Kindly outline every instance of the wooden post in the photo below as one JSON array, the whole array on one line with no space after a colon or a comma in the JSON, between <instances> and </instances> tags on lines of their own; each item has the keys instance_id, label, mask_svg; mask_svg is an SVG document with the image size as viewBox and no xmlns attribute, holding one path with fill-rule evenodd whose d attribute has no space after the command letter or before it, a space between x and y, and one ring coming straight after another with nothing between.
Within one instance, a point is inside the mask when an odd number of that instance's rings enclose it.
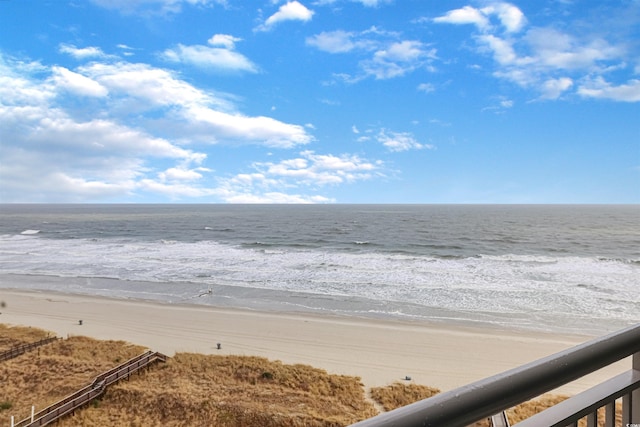
<instances>
[{"instance_id":1,"label":"wooden post","mask_svg":"<svg viewBox=\"0 0 640 427\"><path fill-rule=\"evenodd\" d=\"M35 409L35 405L32 405L31 412L31 423L35 422L34 421Z\"/></svg>"}]
</instances>

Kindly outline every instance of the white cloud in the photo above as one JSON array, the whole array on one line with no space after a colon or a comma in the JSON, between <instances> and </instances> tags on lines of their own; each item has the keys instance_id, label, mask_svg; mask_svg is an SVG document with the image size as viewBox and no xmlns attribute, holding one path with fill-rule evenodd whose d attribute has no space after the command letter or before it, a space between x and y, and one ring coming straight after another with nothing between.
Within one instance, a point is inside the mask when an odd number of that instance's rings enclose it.
<instances>
[{"instance_id":1,"label":"white cloud","mask_svg":"<svg viewBox=\"0 0 640 427\"><path fill-rule=\"evenodd\" d=\"M332 203L336 200L322 196L316 195L310 195L288 194L280 192L267 192L262 194L246 193L231 193L221 194L219 193L227 203L244 204L309 204Z\"/></svg>"},{"instance_id":2,"label":"white cloud","mask_svg":"<svg viewBox=\"0 0 640 427\"><path fill-rule=\"evenodd\" d=\"M503 114L507 110L512 108L515 104L513 100L508 98L504 96L495 96L496 101L492 105L485 107L480 110L483 112L488 111L497 114Z\"/></svg>"},{"instance_id":3,"label":"white cloud","mask_svg":"<svg viewBox=\"0 0 640 427\"><path fill-rule=\"evenodd\" d=\"M473 24L482 29L489 27L489 21L482 11L470 6L464 6L463 8L452 10L448 12L444 15L433 19L434 22L438 23L461 24Z\"/></svg>"},{"instance_id":4,"label":"white cloud","mask_svg":"<svg viewBox=\"0 0 640 427\"><path fill-rule=\"evenodd\" d=\"M393 0L353 0L360 3L361 3L365 6L370 7L376 7L382 4L389 3L393 2L391 1Z\"/></svg>"},{"instance_id":5,"label":"white cloud","mask_svg":"<svg viewBox=\"0 0 640 427\"><path fill-rule=\"evenodd\" d=\"M122 200L140 193L160 195L174 199L185 197L222 197L224 190L213 186L210 169L206 167L207 155L194 147L202 143L247 143L283 147L290 147L312 141L303 126L289 124L264 116L250 117L237 112L234 105L210 92L205 92L174 76L171 72L144 64L94 62L72 70L58 66L47 67L36 63L26 63L0 56L0 140L11 142L3 145L3 167L0 171L0 197L5 201L57 202ZM71 96L61 94L96 98L79 109Z\"/></svg>"},{"instance_id":6,"label":"white cloud","mask_svg":"<svg viewBox=\"0 0 640 427\"><path fill-rule=\"evenodd\" d=\"M173 48L165 50L162 55L163 58L172 62L179 62L193 65L206 70L233 72L239 71L255 73L258 71L256 66L247 58L243 55L233 50L234 45L232 39L227 39L221 42L228 43L223 47L213 47L201 45L194 45L188 46L180 44ZM222 40L214 40L214 43L220 43Z\"/></svg>"},{"instance_id":7,"label":"white cloud","mask_svg":"<svg viewBox=\"0 0 640 427\"><path fill-rule=\"evenodd\" d=\"M257 162L252 165L254 171L250 173L241 173L229 178L220 180L220 184L217 190L217 195L227 202L236 203L327 203L335 200L316 194L289 194L299 192L315 192L318 187L337 185L371 179L382 175L383 162L379 161L372 162L355 155L342 154L338 156L330 154L318 154L312 151L302 151L298 157L282 160L278 162ZM283 193L281 189L288 189L289 193Z\"/></svg>"},{"instance_id":8,"label":"white cloud","mask_svg":"<svg viewBox=\"0 0 640 427\"><path fill-rule=\"evenodd\" d=\"M171 181L196 181L204 177L201 172L211 172L211 170L207 168L199 167L190 169L190 168L182 166L169 168L165 171L158 174L159 177L162 182Z\"/></svg>"},{"instance_id":9,"label":"white cloud","mask_svg":"<svg viewBox=\"0 0 640 427\"><path fill-rule=\"evenodd\" d=\"M125 44L119 44L115 46L122 51L121 54L121 55L129 57L129 56L133 56L135 54L134 51L138 49L136 49Z\"/></svg>"},{"instance_id":10,"label":"white cloud","mask_svg":"<svg viewBox=\"0 0 640 427\"><path fill-rule=\"evenodd\" d=\"M568 94L578 94L584 97L595 97L619 100L635 100L633 81L615 84L601 84L606 80L605 76L627 69L630 58L628 46L613 44L601 37L592 35L601 33L586 33L582 36L550 27L531 27L525 32L520 33L527 24L527 20L518 8L508 3L494 2L480 9L467 6L453 11L434 19L435 22L456 24L471 23L478 27L480 33L473 36L477 44L479 53L491 55L495 62L495 69L492 74L498 78L508 80L524 88L535 90L538 94L537 99L554 100ZM497 18L501 26L491 25L491 18ZM576 81L589 81L578 87Z\"/></svg>"},{"instance_id":11,"label":"white cloud","mask_svg":"<svg viewBox=\"0 0 640 427\"><path fill-rule=\"evenodd\" d=\"M495 14L497 15L499 20L508 32L516 32L521 30L526 24L526 19L520 8L508 3L494 3L482 9L482 13L488 16Z\"/></svg>"},{"instance_id":12,"label":"white cloud","mask_svg":"<svg viewBox=\"0 0 640 427\"><path fill-rule=\"evenodd\" d=\"M597 78L588 79L579 87L577 92L580 96L588 98L608 99L610 100L626 102L640 102L640 80L636 79L631 79L626 83L618 85L615 85L608 82L601 77L595 77Z\"/></svg>"},{"instance_id":13,"label":"white cloud","mask_svg":"<svg viewBox=\"0 0 640 427\"><path fill-rule=\"evenodd\" d=\"M375 52L372 59L360 62L365 74L373 76L377 79L387 79L402 76L413 71L422 66L428 61L436 58L436 50L427 47L419 41L407 40L393 43L386 47Z\"/></svg>"},{"instance_id":14,"label":"white cloud","mask_svg":"<svg viewBox=\"0 0 640 427\"><path fill-rule=\"evenodd\" d=\"M503 108L512 108L514 104L513 100L505 99L501 101L500 102L500 106Z\"/></svg>"},{"instance_id":15,"label":"white cloud","mask_svg":"<svg viewBox=\"0 0 640 427\"><path fill-rule=\"evenodd\" d=\"M11 67L4 64L0 54L0 105L14 105L21 106L43 104L47 103L56 96L55 87L51 85L39 84L34 84L27 76L34 71L42 72L44 67L32 64L26 64L19 61L12 61Z\"/></svg>"},{"instance_id":16,"label":"white cloud","mask_svg":"<svg viewBox=\"0 0 640 427\"><path fill-rule=\"evenodd\" d=\"M73 118L59 108L33 106L0 106L0 139L13 142L3 147L3 164L15 164L10 168L5 168L0 174L2 200L34 202L107 200L112 197L125 197L133 193L150 170L148 159L152 158L178 162L182 164L199 163L205 160L206 155L181 148L168 141L108 120L98 119L83 121Z\"/></svg>"},{"instance_id":17,"label":"white cloud","mask_svg":"<svg viewBox=\"0 0 640 427\"><path fill-rule=\"evenodd\" d=\"M366 7L377 7L386 4L392 3L393 0L347 0L356 3L360 3ZM329 5L337 3L342 0L318 0L313 4L322 5Z\"/></svg>"},{"instance_id":18,"label":"white cloud","mask_svg":"<svg viewBox=\"0 0 640 427\"><path fill-rule=\"evenodd\" d=\"M134 188L137 190L163 195L173 200L179 200L183 198L201 198L203 197L217 195L217 191L214 189L199 187L194 186L181 183L170 183L160 182L150 179L141 179Z\"/></svg>"},{"instance_id":19,"label":"white cloud","mask_svg":"<svg viewBox=\"0 0 640 427\"><path fill-rule=\"evenodd\" d=\"M118 63L120 64L93 64L81 69L109 89L113 93L123 97L131 102L131 108L153 108L153 106L173 106L171 114L164 118L172 123L167 124L175 129L176 134L184 138L210 143L249 143L286 148L310 142L312 138L305 130L304 126L289 124L264 116L247 116L234 111L227 102L202 91L183 81L176 78L167 71L140 64ZM133 102L137 98L146 101L145 103Z\"/></svg>"},{"instance_id":20,"label":"white cloud","mask_svg":"<svg viewBox=\"0 0 640 427\"><path fill-rule=\"evenodd\" d=\"M196 126L200 126L205 133L215 135L221 140L236 141L250 141L271 147L290 148L300 144L305 144L311 141L311 137L306 132L303 126L289 124L264 116L251 117L239 114L230 114L205 107L191 107L185 114L186 118Z\"/></svg>"},{"instance_id":21,"label":"white cloud","mask_svg":"<svg viewBox=\"0 0 640 427\"><path fill-rule=\"evenodd\" d=\"M439 23L444 23L460 25L463 24L472 24L482 31L489 31L493 29L491 22L491 18L496 17L503 28L508 32L516 32L521 30L526 24L526 18L519 8L509 3L499 2L494 2L482 8L478 9L471 6L465 6L459 9L448 11L445 15L434 18L432 22Z\"/></svg>"},{"instance_id":22,"label":"white cloud","mask_svg":"<svg viewBox=\"0 0 640 427\"><path fill-rule=\"evenodd\" d=\"M108 90L98 82L82 75L71 71L63 67L52 66L53 78L56 86L81 96L100 97L107 96Z\"/></svg>"},{"instance_id":23,"label":"white cloud","mask_svg":"<svg viewBox=\"0 0 640 427\"><path fill-rule=\"evenodd\" d=\"M341 30L336 30L338 31L324 32L307 38L306 43L319 49L331 53L346 53L356 48L357 44L352 41L354 33Z\"/></svg>"},{"instance_id":24,"label":"white cloud","mask_svg":"<svg viewBox=\"0 0 640 427\"><path fill-rule=\"evenodd\" d=\"M392 132L382 128L375 137L377 141L383 144L388 149L393 152L399 152L411 150L430 149L435 149L435 145L419 143L411 133L407 132Z\"/></svg>"},{"instance_id":25,"label":"white cloud","mask_svg":"<svg viewBox=\"0 0 640 427\"><path fill-rule=\"evenodd\" d=\"M339 156L328 154L317 154L312 151L303 151L298 158L283 160L278 163L269 162L261 163L255 163L254 168L260 173L252 175L252 182L258 177L261 183L267 183L269 186L275 184L294 187L305 186L322 186L370 179L381 166L380 162L373 163L357 156L344 154Z\"/></svg>"},{"instance_id":26,"label":"white cloud","mask_svg":"<svg viewBox=\"0 0 640 427\"><path fill-rule=\"evenodd\" d=\"M272 15L261 25L256 28L256 31L269 31L276 25L282 22L296 20L305 22L311 20L314 13L296 0L290 1L280 7L278 11Z\"/></svg>"},{"instance_id":27,"label":"white cloud","mask_svg":"<svg viewBox=\"0 0 640 427\"><path fill-rule=\"evenodd\" d=\"M509 65L517 63L524 66L529 60L525 58L519 58L514 49L512 44L514 40L509 40L489 34L490 35L482 35L477 38L482 45L486 46L487 50L493 53L495 61L502 65Z\"/></svg>"},{"instance_id":28,"label":"white cloud","mask_svg":"<svg viewBox=\"0 0 640 427\"><path fill-rule=\"evenodd\" d=\"M421 92L430 93L435 91L436 90L434 85L430 83L422 83L418 85L417 90Z\"/></svg>"},{"instance_id":29,"label":"white cloud","mask_svg":"<svg viewBox=\"0 0 640 427\"><path fill-rule=\"evenodd\" d=\"M423 44L418 41L403 41L391 44L386 50L380 50L375 53L374 58L384 61L405 62L412 62L424 55Z\"/></svg>"},{"instance_id":30,"label":"white cloud","mask_svg":"<svg viewBox=\"0 0 640 427\"><path fill-rule=\"evenodd\" d=\"M29 188L31 194L48 194L48 199L37 199L34 201L40 201L59 200L68 202L92 200L98 200L130 194L135 188L134 181L106 182L95 180L89 180L78 177L70 176L62 172L53 172L53 173L41 176L43 188L39 192L33 188ZM30 203L35 200L29 199Z\"/></svg>"},{"instance_id":31,"label":"white cloud","mask_svg":"<svg viewBox=\"0 0 640 427\"><path fill-rule=\"evenodd\" d=\"M542 83L541 92L542 92L541 99L556 99L562 95L566 91L573 86L573 80L567 77L549 79Z\"/></svg>"},{"instance_id":32,"label":"white cloud","mask_svg":"<svg viewBox=\"0 0 640 427\"><path fill-rule=\"evenodd\" d=\"M153 67L146 64L138 63L119 62L114 64L94 63L79 68L78 71L99 82L113 93L123 97L122 101L127 102L131 105L136 104L136 99L140 99L145 101L144 105L137 104L142 109L152 108L156 106L164 106L177 105L185 107L192 105L215 104L219 107L223 106L224 102L196 88L185 81L175 78L169 71Z\"/></svg>"},{"instance_id":33,"label":"white cloud","mask_svg":"<svg viewBox=\"0 0 640 427\"><path fill-rule=\"evenodd\" d=\"M181 12L183 4L194 6L207 6L216 4L224 6L227 6L227 0L91 0L93 3L105 8L117 10L125 14L137 13L148 14L158 14L162 15Z\"/></svg>"},{"instance_id":34,"label":"white cloud","mask_svg":"<svg viewBox=\"0 0 640 427\"><path fill-rule=\"evenodd\" d=\"M35 114L28 120L23 120L23 125L32 124L29 128L22 130L19 134L22 139L26 143L54 150L58 150L81 154L89 158L93 156L110 156L117 153L117 156L137 156L141 155L162 158L173 158L197 162L201 162L206 156L202 154L183 149L162 138L154 137L146 133L116 123L110 120L94 119L87 121L80 121L70 117L60 109L48 110L42 109L39 115Z\"/></svg>"},{"instance_id":35,"label":"white cloud","mask_svg":"<svg viewBox=\"0 0 640 427\"><path fill-rule=\"evenodd\" d=\"M214 34L208 41L209 44L213 46L223 46L228 49L234 49L236 42L242 41L242 39L226 34Z\"/></svg>"},{"instance_id":36,"label":"white cloud","mask_svg":"<svg viewBox=\"0 0 640 427\"><path fill-rule=\"evenodd\" d=\"M602 39L596 39L588 41L583 41L554 29L544 28L536 28L528 32L525 39L540 64L552 68L566 70L581 70L594 71L599 67L598 62L619 59L623 53L622 49L612 46Z\"/></svg>"},{"instance_id":37,"label":"white cloud","mask_svg":"<svg viewBox=\"0 0 640 427\"><path fill-rule=\"evenodd\" d=\"M430 71L434 71L431 62L437 58L436 49L416 40L398 40L399 36L397 33L382 31L375 27L371 27L370 29L357 33L338 30L330 32L324 32L307 38L306 43L323 51L335 54L340 53L353 52L367 56L358 62L359 71L358 75L352 75L345 73L334 73L334 79L348 83L356 83L371 76L377 79L388 79L402 76L422 67Z\"/></svg>"},{"instance_id":38,"label":"white cloud","mask_svg":"<svg viewBox=\"0 0 640 427\"><path fill-rule=\"evenodd\" d=\"M77 59L82 60L89 58L100 58L106 56L100 48L96 47L92 47L78 48L74 45L70 44L59 44L59 52L67 54L72 56Z\"/></svg>"}]
</instances>

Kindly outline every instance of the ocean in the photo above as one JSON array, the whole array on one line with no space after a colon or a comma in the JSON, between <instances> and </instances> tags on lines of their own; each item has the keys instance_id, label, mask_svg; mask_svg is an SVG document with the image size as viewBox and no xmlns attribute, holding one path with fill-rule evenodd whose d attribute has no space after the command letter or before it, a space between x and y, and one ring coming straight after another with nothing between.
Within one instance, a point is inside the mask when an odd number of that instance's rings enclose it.
<instances>
[{"instance_id":1,"label":"ocean","mask_svg":"<svg viewBox=\"0 0 640 427\"><path fill-rule=\"evenodd\" d=\"M445 322L467 325L567 333L601 334L640 322L640 205L166 205L0 205L0 288L43 290L170 303L197 304L271 311L297 312L423 322Z\"/></svg>"}]
</instances>

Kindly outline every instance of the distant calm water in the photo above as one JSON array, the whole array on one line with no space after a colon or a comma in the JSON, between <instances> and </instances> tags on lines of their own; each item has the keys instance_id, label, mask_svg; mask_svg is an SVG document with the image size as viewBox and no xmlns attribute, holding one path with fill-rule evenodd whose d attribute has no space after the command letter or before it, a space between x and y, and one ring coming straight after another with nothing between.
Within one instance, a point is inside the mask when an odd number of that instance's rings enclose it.
<instances>
[{"instance_id":1,"label":"distant calm water","mask_svg":"<svg viewBox=\"0 0 640 427\"><path fill-rule=\"evenodd\" d=\"M0 287L50 290L99 295L268 310L301 311L367 317L456 322L553 331L602 333L640 322L640 206L389 205L0 205Z\"/></svg>"}]
</instances>

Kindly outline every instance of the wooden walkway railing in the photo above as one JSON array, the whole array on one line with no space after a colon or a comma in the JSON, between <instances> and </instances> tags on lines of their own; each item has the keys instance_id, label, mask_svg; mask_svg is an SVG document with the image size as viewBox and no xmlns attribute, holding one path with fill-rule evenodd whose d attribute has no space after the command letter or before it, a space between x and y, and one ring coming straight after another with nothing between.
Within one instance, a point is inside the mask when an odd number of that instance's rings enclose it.
<instances>
[{"instance_id":1,"label":"wooden walkway railing","mask_svg":"<svg viewBox=\"0 0 640 427\"><path fill-rule=\"evenodd\" d=\"M136 357L135 357L112 369L97 376L91 384L83 388L50 406L19 422L14 424L15 427L36 427L45 426L55 421L60 418L73 412L80 407L88 403L105 392L107 386L116 382L126 377L127 378L133 373L157 361L165 362L167 357L159 352L148 351Z\"/></svg>"},{"instance_id":2,"label":"wooden walkway railing","mask_svg":"<svg viewBox=\"0 0 640 427\"><path fill-rule=\"evenodd\" d=\"M16 346L4 352L0 353L0 362L8 360L16 357L27 352L44 345L48 344L57 340L57 337L48 337L32 343L29 343Z\"/></svg>"}]
</instances>

